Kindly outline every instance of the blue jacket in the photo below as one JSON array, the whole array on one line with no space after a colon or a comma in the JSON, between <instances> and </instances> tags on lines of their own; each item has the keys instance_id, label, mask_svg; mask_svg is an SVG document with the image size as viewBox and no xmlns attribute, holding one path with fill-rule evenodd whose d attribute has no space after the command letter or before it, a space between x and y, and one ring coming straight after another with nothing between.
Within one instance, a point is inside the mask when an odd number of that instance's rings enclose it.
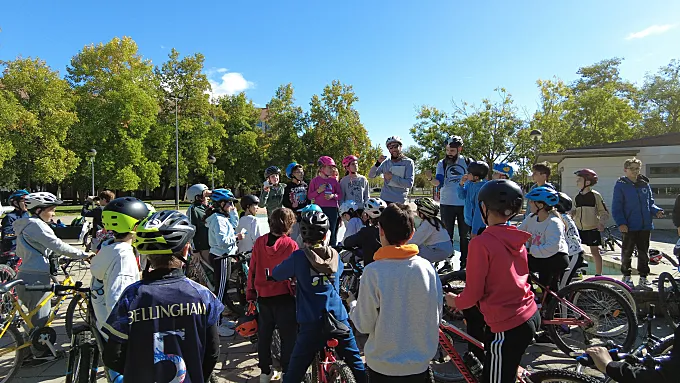
<instances>
[{"instance_id":1,"label":"blue jacket","mask_svg":"<svg viewBox=\"0 0 680 383\"><path fill-rule=\"evenodd\" d=\"M458 184L458 196L465 201L464 208L464 215L465 223L472 228L472 234L477 234L480 229L485 227L478 201L478 195L479 191L488 180L481 180L478 182L466 181L463 187Z\"/></svg>"},{"instance_id":2,"label":"blue jacket","mask_svg":"<svg viewBox=\"0 0 680 383\"><path fill-rule=\"evenodd\" d=\"M330 312L339 320L345 320L349 317L338 293L340 280L344 267L343 262L339 261L335 274L321 274L313 268L305 253L306 247L294 252L273 270L272 277L279 282L291 278L296 278L296 315L298 323L305 324L320 323L324 311Z\"/></svg>"},{"instance_id":3,"label":"blue jacket","mask_svg":"<svg viewBox=\"0 0 680 383\"><path fill-rule=\"evenodd\" d=\"M2 251L9 251L15 249L16 245L16 236L13 227L13 222L21 218L29 218L30 216L28 212L23 212L16 209L11 212L6 214L1 223L2 227L1 237L2 243Z\"/></svg>"},{"instance_id":4,"label":"blue jacket","mask_svg":"<svg viewBox=\"0 0 680 383\"><path fill-rule=\"evenodd\" d=\"M663 210L655 205L651 188L646 177L640 175L637 181L633 182L625 176L620 178L615 184L612 203L612 215L617 225L627 225L630 231L653 230L653 218L658 212Z\"/></svg>"}]
</instances>

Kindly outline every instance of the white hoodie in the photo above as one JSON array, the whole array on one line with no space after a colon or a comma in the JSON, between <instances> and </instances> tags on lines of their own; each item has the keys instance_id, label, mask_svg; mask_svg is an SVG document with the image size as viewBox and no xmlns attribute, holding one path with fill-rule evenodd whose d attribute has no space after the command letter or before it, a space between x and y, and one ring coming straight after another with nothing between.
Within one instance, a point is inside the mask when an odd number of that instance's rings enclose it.
<instances>
[{"instance_id":1,"label":"white hoodie","mask_svg":"<svg viewBox=\"0 0 680 383\"><path fill-rule=\"evenodd\" d=\"M258 219L254 216L250 215L245 215L241 217L235 231L237 235L238 234L245 230L244 238L238 242L238 253L241 253L252 250L256 239L263 235Z\"/></svg>"},{"instance_id":2,"label":"white hoodie","mask_svg":"<svg viewBox=\"0 0 680 383\"><path fill-rule=\"evenodd\" d=\"M548 258L558 253L569 254L569 249L566 241L564 224L560 218L551 213L548 218L541 222L538 221L538 215L529 214L518 228L531 234L532 238L527 242L526 246L529 254L535 258Z\"/></svg>"},{"instance_id":3,"label":"white hoodie","mask_svg":"<svg viewBox=\"0 0 680 383\"><path fill-rule=\"evenodd\" d=\"M96 256L92 258L90 270L92 275L91 287L92 291L92 302L98 324L100 328L106 321L113 308L124 291L128 286L140 280L140 275L139 268L133 248L130 244L123 242L113 242L102 246ZM103 295L99 294L103 289Z\"/></svg>"}]
</instances>

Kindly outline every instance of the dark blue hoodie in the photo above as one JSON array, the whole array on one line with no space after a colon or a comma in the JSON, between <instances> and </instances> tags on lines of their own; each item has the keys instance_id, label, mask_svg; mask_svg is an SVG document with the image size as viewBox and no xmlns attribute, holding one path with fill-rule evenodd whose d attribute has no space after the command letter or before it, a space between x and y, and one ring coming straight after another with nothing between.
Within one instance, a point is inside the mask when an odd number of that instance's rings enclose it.
<instances>
[{"instance_id":1,"label":"dark blue hoodie","mask_svg":"<svg viewBox=\"0 0 680 383\"><path fill-rule=\"evenodd\" d=\"M612 215L615 221L618 226L627 225L630 231L653 230L653 218L662 209L655 205L651 188L646 177L640 175L635 183L626 177L620 177L616 183L614 189L612 204Z\"/></svg>"}]
</instances>

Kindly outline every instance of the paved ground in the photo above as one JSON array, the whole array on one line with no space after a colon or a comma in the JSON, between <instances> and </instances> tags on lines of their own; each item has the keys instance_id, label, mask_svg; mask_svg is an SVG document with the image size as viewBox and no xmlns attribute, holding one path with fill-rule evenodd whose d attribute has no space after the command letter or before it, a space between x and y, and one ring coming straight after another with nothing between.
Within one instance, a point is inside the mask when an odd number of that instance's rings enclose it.
<instances>
[{"instance_id":1,"label":"paved ground","mask_svg":"<svg viewBox=\"0 0 680 383\"><path fill-rule=\"evenodd\" d=\"M256 346L245 339L236 336L222 339L220 359L216 367L216 373L221 382L256 382L260 372L257 366ZM554 347L544 347L533 345L526 352L522 364L532 369L544 369L548 368L571 369L575 368L574 362ZM36 367L22 369L14 381L27 383L40 382L48 382L53 383L64 382L65 360L61 359ZM55 322L54 327L58 334L58 342L64 350L68 346L65 334L63 317L68 303L67 301L61 308L59 319ZM666 335L672 332L665 324L664 319L654 320L654 333L658 335ZM89 284L89 273L87 268L83 267L73 272L75 278ZM668 239L661 235L661 241L654 242L653 246L665 251L672 248ZM612 268L616 269L617 257L621 255L613 252L605 255L605 259L613 264ZM653 266L651 270L655 273L672 269L669 265L664 264L657 266ZM360 346L365 342L365 338L359 338ZM99 381L105 382L105 378L101 374ZM462 351L467 346L460 345ZM644 329L640 329L640 333L644 333ZM638 343L643 342L640 337ZM590 373L597 374L590 369Z\"/></svg>"}]
</instances>

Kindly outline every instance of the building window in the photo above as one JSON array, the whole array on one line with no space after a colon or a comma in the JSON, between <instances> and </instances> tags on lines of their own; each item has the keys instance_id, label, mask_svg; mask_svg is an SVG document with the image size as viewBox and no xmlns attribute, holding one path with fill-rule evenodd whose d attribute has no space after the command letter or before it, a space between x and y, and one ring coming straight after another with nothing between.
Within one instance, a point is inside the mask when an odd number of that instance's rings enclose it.
<instances>
[{"instance_id":1,"label":"building window","mask_svg":"<svg viewBox=\"0 0 680 383\"><path fill-rule=\"evenodd\" d=\"M650 177L663 178L667 178L680 176L680 164L658 164L654 165L647 165L647 175Z\"/></svg>"},{"instance_id":2,"label":"building window","mask_svg":"<svg viewBox=\"0 0 680 383\"><path fill-rule=\"evenodd\" d=\"M680 185L650 185L654 196L654 198L670 198L675 199L680 193Z\"/></svg>"}]
</instances>

